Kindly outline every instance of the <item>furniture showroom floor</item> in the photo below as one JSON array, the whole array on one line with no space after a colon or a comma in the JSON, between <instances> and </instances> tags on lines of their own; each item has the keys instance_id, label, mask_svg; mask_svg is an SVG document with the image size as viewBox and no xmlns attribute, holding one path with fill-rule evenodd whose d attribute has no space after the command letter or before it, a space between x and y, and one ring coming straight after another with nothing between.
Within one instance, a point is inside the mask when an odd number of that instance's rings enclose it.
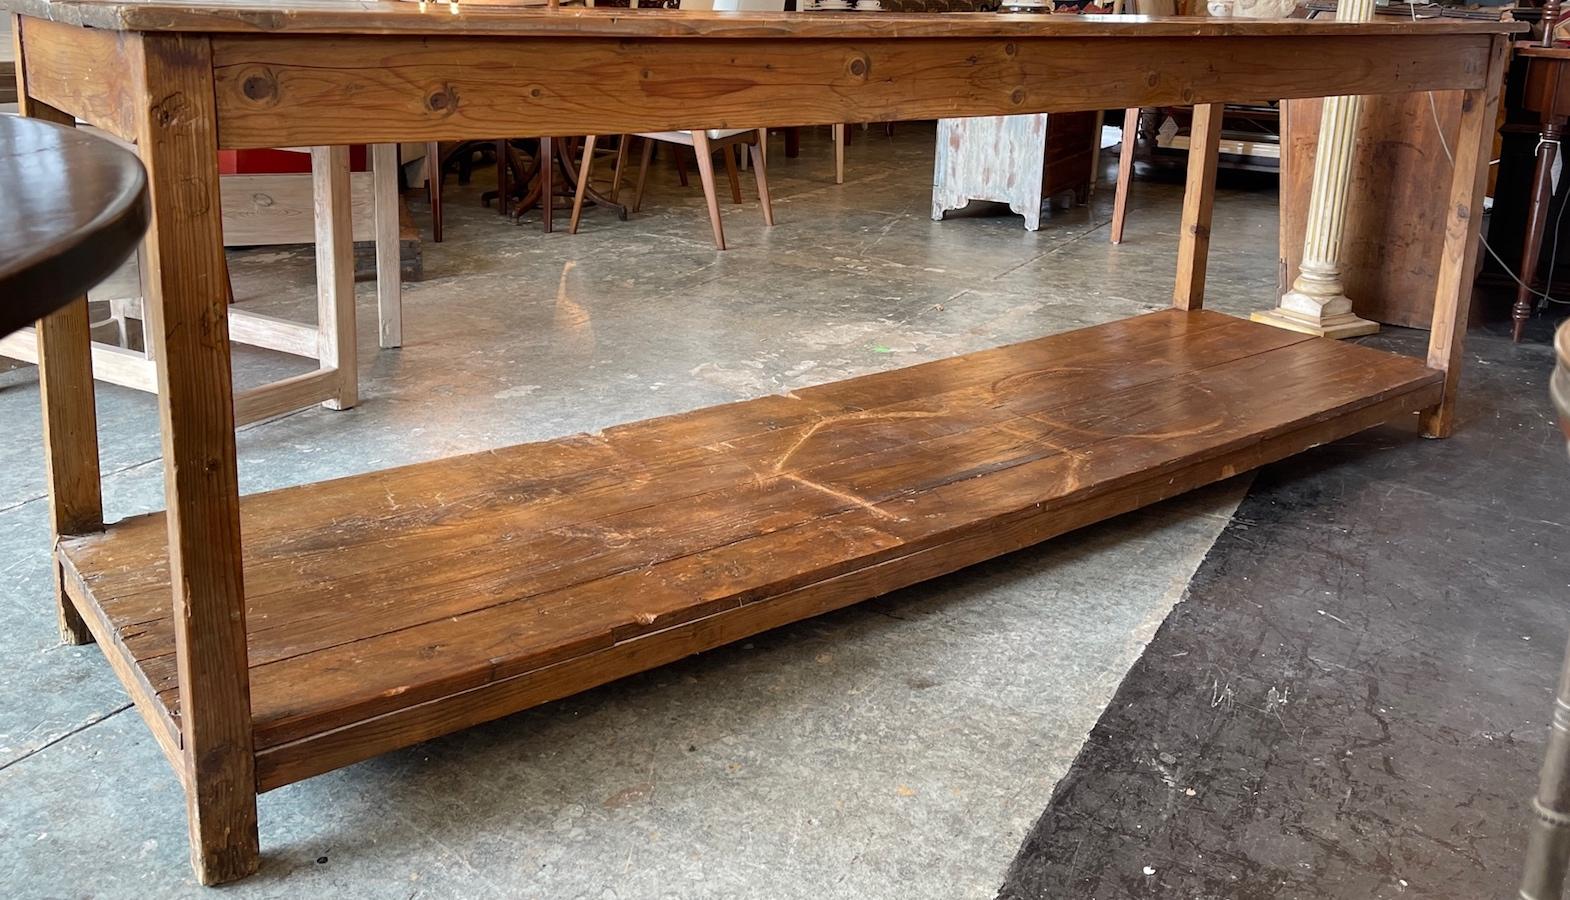
<instances>
[{"instance_id":1,"label":"furniture showroom floor","mask_svg":"<svg viewBox=\"0 0 1570 900\"><path fill-rule=\"evenodd\" d=\"M1564 625L1551 593L1570 582L1570 563L1546 553L1484 556L1503 531L1465 528L1465 498L1505 488L1540 498L1511 522L1522 542L1563 540L1565 500L1545 388L1548 348L1477 339L1466 412L1456 440L1435 446L1389 429L1265 470L1277 543L1321 528L1346 560L1418 548L1478 567L1453 604L1491 610L1494 629L1510 635L1508 704L1473 693L1443 700L1474 718L1474 741L1446 726L1400 735L1413 766L1493 750L1486 842L1416 826L1373 859L1339 849L1356 831L1240 847L1261 826L1287 833L1288 811L1324 800L1378 805L1379 787L1298 782L1271 817L1215 813L1143 859L1178 807L1206 800L1179 745L1207 753L1180 700L1211 710L1218 662L1234 647L1260 653L1256 601L1218 553L1249 561L1273 602L1332 613L1328 569L1310 553L1256 555L1237 505L1266 503L1240 478L957 574L500 721L263 795L263 869L226 897L897 898L1205 895L1338 861L1345 882L1320 882L1326 896L1386 896L1417 882L1449 853L1483 870L1475 896L1509 894ZM515 228L476 201L483 184L447 190L445 243L425 243L425 280L405 286L404 348L376 353L373 286L360 285L361 406L345 413L313 409L240 430L241 489L250 492L571 433L886 369L1165 307L1171 290L1180 184L1138 182L1126 243L1109 246L1110 184L1086 207L1052 211L1036 234L994 210L930 221L931 128L901 125L892 141L864 131L850 149L846 185L834 186L827 130L806 139L800 159L769 156L777 226L765 230L756 214L726 215L728 252L713 251L700 195L660 162L642 212L625 223L589 208L579 235L540 234L536 212ZM0 680L0 874L23 896L193 896L180 788L95 647L60 647L53 618L36 377L26 367L0 374L0 612L8 666ZM1206 306L1235 314L1271 305L1276 277L1276 196L1271 182L1222 180ZM106 506L110 518L162 507L154 398L99 386ZM1275 737L1301 747L1345 720L1296 714L1304 692L1240 662L1223 710L1253 725L1226 758L1269 758ZM309 251L281 248L232 255L237 297L251 309L310 320L315 302ZM1389 527L1358 530L1337 518L1359 466L1453 466L1446 530L1388 473L1389 497L1357 496L1366 516L1403 516ZM1205 662L1137 661L1199 570L1194 596L1159 639L1187 654L1199 628L1211 642ZM281 356L236 349L240 385L290 374ZM1406 674L1379 694L1377 666L1357 676L1382 711L1418 682ZM1100 822L1088 798L1111 789L1141 799ZM1424 645L1435 668L1472 666L1435 639ZM1462 795L1439 796L1447 829ZM1401 815L1426 814L1414 798Z\"/></svg>"}]
</instances>

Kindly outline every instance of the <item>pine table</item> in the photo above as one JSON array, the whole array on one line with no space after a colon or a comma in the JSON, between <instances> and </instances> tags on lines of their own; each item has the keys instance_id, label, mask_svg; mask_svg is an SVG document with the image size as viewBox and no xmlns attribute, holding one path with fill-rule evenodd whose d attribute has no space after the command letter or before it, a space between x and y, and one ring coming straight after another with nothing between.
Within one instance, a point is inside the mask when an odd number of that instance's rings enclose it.
<instances>
[{"instance_id":1,"label":"pine table","mask_svg":"<svg viewBox=\"0 0 1570 900\"><path fill-rule=\"evenodd\" d=\"M158 360L167 511L103 523L95 442L77 439L50 469L63 632L71 641L97 641L186 787L194 868L206 884L240 879L258 866L256 794L967 566L1385 422L1413 419L1434 438L1452 431L1461 348L1509 25L1465 21L1413 24L1086 17L573 11L367 0L0 0L15 14L26 103L38 115L78 118L138 144L151 181L148 311ZM243 497L238 494L215 156L222 149L802 125L1198 104L1217 128L1220 102L1434 89L1465 92L1449 203L1430 347L1425 360L1283 331L1202 310L1217 142L1198 134L1191 155L1170 310L909 368L570 437ZM91 393L86 335L43 323L47 439L94 434Z\"/></svg>"}]
</instances>

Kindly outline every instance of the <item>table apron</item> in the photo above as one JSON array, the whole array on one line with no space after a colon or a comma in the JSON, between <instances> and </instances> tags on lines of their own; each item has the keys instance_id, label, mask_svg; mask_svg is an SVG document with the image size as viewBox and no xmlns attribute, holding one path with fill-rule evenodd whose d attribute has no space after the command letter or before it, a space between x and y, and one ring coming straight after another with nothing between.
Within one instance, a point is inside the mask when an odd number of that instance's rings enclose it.
<instances>
[{"instance_id":1,"label":"table apron","mask_svg":"<svg viewBox=\"0 0 1570 900\"><path fill-rule=\"evenodd\" d=\"M1067 111L1106 108L1483 87L1493 34L1445 35L1229 38L1161 37L834 40L652 39L354 35L213 35L212 41L220 147L231 149L361 142L451 140L509 136L556 136L702 128L740 128Z\"/></svg>"}]
</instances>

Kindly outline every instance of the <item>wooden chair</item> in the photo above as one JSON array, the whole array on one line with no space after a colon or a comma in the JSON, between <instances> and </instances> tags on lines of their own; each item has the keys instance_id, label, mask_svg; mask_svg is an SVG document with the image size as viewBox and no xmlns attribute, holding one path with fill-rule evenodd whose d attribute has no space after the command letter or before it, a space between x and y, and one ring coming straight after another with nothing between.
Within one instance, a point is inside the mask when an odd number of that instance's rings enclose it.
<instances>
[{"instance_id":1,"label":"wooden chair","mask_svg":"<svg viewBox=\"0 0 1570 900\"><path fill-rule=\"evenodd\" d=\"M634 213L640 209L655 142L692 147L696 155L701 184L707 204L716 250L726 250L715 180L713 153L722 153L734 203L742 202L734 148L745 145L748 149L766 226L774 224L771 201L766 178L766 160L763 150L766 133L763 129L711 129L707 130L642 133L635 136L644 141L632 207ZM597 136L588 135L585 142L569 229L570 233L577 232L590 173ZM618 194L621 167L618 163L612 194ZM623 147L629 146L633 135L622 135Z\"/></svg>"}]
</instances>

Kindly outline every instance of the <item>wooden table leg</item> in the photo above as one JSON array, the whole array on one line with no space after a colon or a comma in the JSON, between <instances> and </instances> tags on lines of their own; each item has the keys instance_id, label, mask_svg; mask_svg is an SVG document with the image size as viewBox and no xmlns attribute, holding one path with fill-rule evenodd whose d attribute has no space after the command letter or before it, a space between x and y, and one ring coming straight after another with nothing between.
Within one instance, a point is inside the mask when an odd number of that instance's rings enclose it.
<instances>
[{"instance_id":1,"label":"wooden table leg","mask_svg":"<svg viewBox=\"0 0 1570 900\"><path fill-rule=\"evenodd\" d=\"M313 194L315 211L315 238L318 308L318 359L323 367L336 369L336 396L322 403L325 408L340 410L351 408L358 404L356 322L349 148L345 146L312 147Z\"/></svg>"},{"instance_id":2,"label":"wooden table leg","mask_svg":"<svg viewBox=\"0 0 1570 900\"><path fill-rule=\"evenodd\" d=\"M1436 438L1448 437L1454 430L1455 405L1483 213L1483 205L1507 48L1505 36L1496 35L1484 88L1464 92L1442 253L1426 364L1445 373L1441 403L1420 413L1420 425L1424 435Z\"/></svg>"},{"instance_id":3,"label":"wooden table leg","mask_svg":"<svg viewBox=\"0 0 1570 900\"><path fill-rule=\"evenodd\" d=\"M371 147L373 179L379 346L383 348L402 347L401 310L402 285L400 207L397 176L398 160L396 144L378 144Z\"/></svg>"},{"instance_id":4,"label":"wooden table leg","mask_svg":"<svg viewBox=\"0 0 1570 900\"><path fill-rule=\"evenodd\" d=\"M1199 104L1193 108L1187 173L1178 252L1178 271L1172 306L1182 309L1201 309L1208 261L1208 248L1212 218L1223 104Z\"/></svg>"},{"instance_id":5,"label":"wooden table leg","mask_svg":"<svg viewBox=\"0 0 1570 900\"><path fill-rule=\"evenodd\" d=\"M554 188L555 152L556 146L554 137L541 137L540 141L541 171L540 178L543 231L550 234L553 230L553 216L555 192Z\"/></svg>"},{"instance_id":6,"label":"wooden table leg","mask_svg":"<svg viewBox=\"0 0 1570 900\"><path fill-rule=\"evenodd\" d=\"M443 242L444 234L442 191L443 168L441 158L440 143L435 141L426 143L426 167L428 196L432 219L433 242L438 243Z\"/></svg>"},{"instance_id":7,"label":"wooden table leg","mask_svg":"<svg viewBox=\"0 0 1570 900\"><path fill-rule=\"evenodd\" d=\"M1517 287L1517 294L1512 309L1512 341L1519 342L1536 305L1537 295L1531 286L1538 283L1537 273L1541 248L1547 228L1548 213L1552 195L1552 170L1562 132L1562 123L1556 119L1545 119L1537 148L1532 195L1528 216L1528 224L1523 242L1519 275L1521 282ZM1550 272L1545 276L1546 283L1551 284L1554 273Z\"/></svg>"},{"instance_id":8,"label":"wooden table leg","mask_svg":"<svg viewBox=\"0 0 1570 900\"><path fill-rule=\"evenodd\" d=\"M53 544L63 536L87 533L103 529L103 514L88 304L85 296L39 321L37 332L39 377ZM52 561L59 631L63 642L76 645L91 643L94 639L80 613L65 591L59 562ZM23 64L22 29L13 17L18 102L23 115L74 127L75 117L27 96Z\"/></svg>"},{"instance_id":9,"label":"wooden table leg","mask_svg":"<svg viewBox=\"0 0 1570 900\"><path fill-rule=\"evenodd\" d=\"M204 885L232 881L254 872L259 863L253 745L248 675L231 366L221 235L212 65L209 42L199 34L151 33L140 36L143 62L136 76L138 147L148 171L151 207L145 311L154 345L165 473L169 558L183 756L193 867Z\"/></svg>"}]
</instances>

